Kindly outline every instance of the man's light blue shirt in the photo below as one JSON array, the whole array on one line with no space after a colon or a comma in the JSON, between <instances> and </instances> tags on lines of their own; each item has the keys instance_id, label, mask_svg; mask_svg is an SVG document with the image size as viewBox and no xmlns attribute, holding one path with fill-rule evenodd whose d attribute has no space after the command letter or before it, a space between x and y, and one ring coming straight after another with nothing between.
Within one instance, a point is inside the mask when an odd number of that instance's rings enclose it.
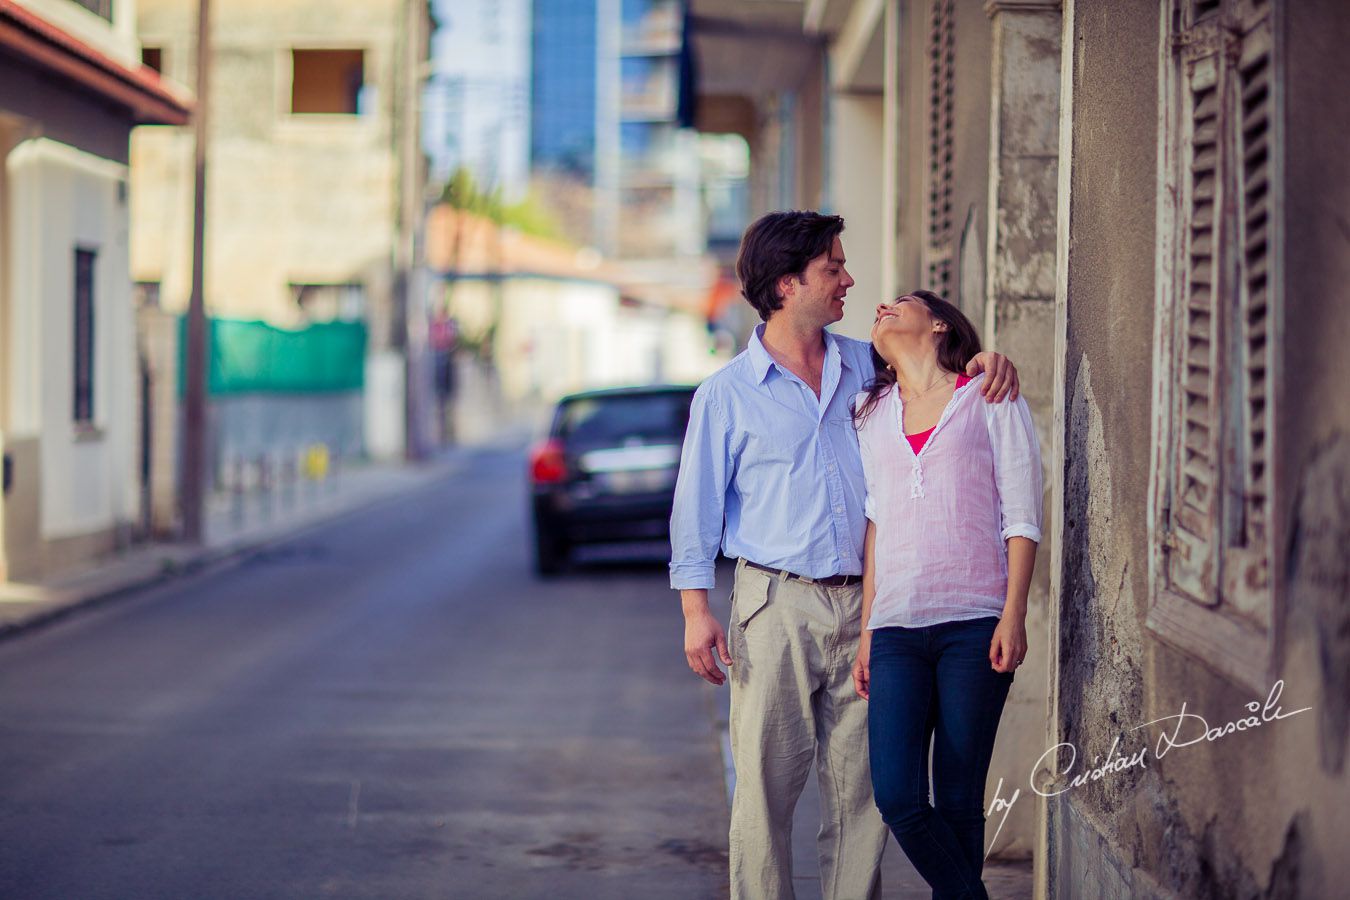
<instances>
[{"instance_id":1,"label":"man's light blue shirt","mask_svg":"<svg viewBox=\"0 0 1350 900\"><path fill-rule=\"evenodd\" d=\"M672 560L670 564L672 589L713 588L716 551L813 578L861 574L865 530L863 469L850 410L851 400L874 376L868 343L825 332L826 353L819 399L801 379L774 361L761 342L762 324L752 334L747 349L703 382L695 394L683 448L671 524Z\"/></svg>"}]
</instances>

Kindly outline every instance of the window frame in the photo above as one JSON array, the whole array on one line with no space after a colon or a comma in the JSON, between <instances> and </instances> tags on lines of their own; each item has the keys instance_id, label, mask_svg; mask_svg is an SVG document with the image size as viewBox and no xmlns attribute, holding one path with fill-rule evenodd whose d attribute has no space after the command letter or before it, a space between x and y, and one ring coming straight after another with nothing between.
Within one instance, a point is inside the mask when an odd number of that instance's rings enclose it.
<instances>
[{"instance_id":1,"label":"window frame","mask_svg":"<svg viewBox=\"0 0 1350 900\"><path fill-rule=\"evenodd\" d=\"M295 137L359 133L376 129L382 122L383 87L380 78L383 55L366 37L337 35L318 40L289 40L274 47L275 121L276 134ZM362 90L365 94L366 109L355 114L341 113L292 113L292 100L294 85L294 52L298 51L357 50L362 52L363 77Z\"/></svg>"},{"instance_id":2,"label":"window frame","mask_svg":"<svg viewBox=\"0 0 1350 900\"><path fill-rule=\"evenodd\" d=\"M73 250L72 289L72 421L78 429L95 428L97 409L97 291L98 248L77 245ZM82 273L87 273L87 282L82 282Z\"/></svg>"},{"instance_id":3,"label":"window frame","mask_svg":"<svg viewBox=\"0 0 1350 900\"><path fill-rule=\"evenodd\" d=\"M1281 22L1274 3L1252 0L1161 0L1160 30L1157 231L1152 451L1149 502L1149 606L1145 626L1154 636L1209 665L1223 675L1256 690L1266 690L1278 667L1284 603L1275 498L1281 495L1275 463L1278 438L1274 408L1282 391L1280 362L1283 206L1281 149L1283 64ZM1210 399L1217 401L1207 427L1220 433L1214 442L1213 484L1219 505L1240 502L1247 516L1249 460L1245 452L1254 440L1263 454L1263 514L1259 546L1249 537L1249 519L1242 519L1242 546L1230 543L1231 506L1216 508L1206 536L1218 573L1205 597L1177 588L1171 578L1171 555L1195 546L1195 536L1178 527L1181 440L1187 436L1180 383L1187 366L1190 279L1192 266L1189 140L1192 124L1187 65L1216 48L1205 41L1219 41L1219 106L1236 98L1237 106L1220 111L1217 127L1219 197L1215 201L1212 306L1214 349ZM1262 438L1256 440L1248 390L1251 345L1247 343L1250 326L1249 258L1242 259L1249 209L1242 201L1248 175L1242 174L1244 142L1240 68L1245 57L1242 24L1263 19L1269 29L1265 207L1263 368L1264 403L1259 414ZM1263 567L1264 583L1254 589L1238 584L1226 574L1242 565ZM1188 20L1195 5L1204 7L1203 25ZM1227 494L1234 480L1244 489L1239 501ZM1225 350L1237 350L1243 366L1224 356ZM1229 396L1235 378L1241 393L1236 399ZM1224 441L1239 432L1239 436L1230 447Z\"/></svg>"}]
</instances>

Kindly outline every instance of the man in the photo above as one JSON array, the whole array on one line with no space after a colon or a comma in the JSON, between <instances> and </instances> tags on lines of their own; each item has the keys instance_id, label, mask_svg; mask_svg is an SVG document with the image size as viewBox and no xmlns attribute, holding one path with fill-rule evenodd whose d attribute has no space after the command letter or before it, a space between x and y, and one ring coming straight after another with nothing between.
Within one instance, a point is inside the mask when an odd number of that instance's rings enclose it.
<instances>
[{"instance_id":1,"label":"man","mask_svg":"<svg viewBox=\"0 0 1350 900\"><path fill-rule=\"evenodd\" d=\"M818 848L823 896L828 900L858 900L880 896L879 866L888 833L873 803L866 740L866 705L852 690L851 667L860 632L862 555L865 530L863 472L849 404L874 374L868 343L830 334L825 327L842 319L846 293L854 283L845 268L841 217L809 212L772 212L753 223L744 234L736 267L744 296L763 318L743 352L699 386L691 408L672 517L671 587L680 591L685 619L685 651L691 670L716 686L725 682L719 659L731 677L731 741L736 774L729 843L732 898L793 898L790 839L793 811L814 759L818 772L822 810ZM719 547L737 562L728 639L707 605ZM1017 389L1016 372L1003 356L982 352L968 372L989 371L985 397L992 402Z\"/></svg>"}]
</instances>

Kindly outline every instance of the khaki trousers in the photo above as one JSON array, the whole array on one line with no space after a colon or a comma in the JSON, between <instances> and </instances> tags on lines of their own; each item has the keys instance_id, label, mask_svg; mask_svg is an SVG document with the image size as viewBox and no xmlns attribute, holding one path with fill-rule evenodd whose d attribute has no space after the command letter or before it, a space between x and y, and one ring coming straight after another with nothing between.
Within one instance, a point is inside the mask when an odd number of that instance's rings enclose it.
<instances>
[{"instance_id":1,"label":"khaki trousers","mask_svg":"<svg viewBox=\"0 0 1350 900\"><path fill-rule=\"evenodd\" d=\"M873 800L867 741L867 705L853 690L851 672L861 626L861 586L825 587L747 567L742 559L737 565L728 635L732 655L730 733L736 776L729 841L732 900L780 900L793 898L791 838L793 812L814 760L819 781L822 812L817 842L824 900L873 900L880 897L879 868L888 833Z\"/></svg>"}]
</instances>

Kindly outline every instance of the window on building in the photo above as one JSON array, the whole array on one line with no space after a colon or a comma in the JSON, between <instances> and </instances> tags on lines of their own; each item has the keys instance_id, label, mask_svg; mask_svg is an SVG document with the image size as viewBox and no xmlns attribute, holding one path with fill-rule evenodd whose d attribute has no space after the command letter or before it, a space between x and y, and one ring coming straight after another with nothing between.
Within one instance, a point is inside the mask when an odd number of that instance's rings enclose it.
<instances>
[{"instance_id":1,"label":"window on building","mask_svg":"<svg viewBox=\"0 0 1350 900\"><path fill-rule=\"evenodd\" d=\"M359 49L293 49L292 54L292 95L291 110L293 114L357 115L362 112L362 98L364 83L364 52Z\"/></svg>"},{"instance_id":2,"label":"window on building","mask_svg":"<svg viewBox=\"0 0 1350 900\"><path fill-rule=\"evenodd\" d=\"M163 51L161 47L147 46L143 46L141 54L142 64L158 72L163 74Z\"/></svg>"},{"instance_id":3,"label":"window on building","mask_svg":"<svg viewBox=\"0 0 1350 900\"><path fill-rule=\"evenodd\" d=\"M84 249L75 249L74 257L74 418L77 423L92 423L94 416L94 284L97 255L95 251Z\"/></svg>"},{"instance_id":4,"label":"window on building","mask_svg":"<svg viewBox=\"0 0 1350 900\"><path fill-rule=\"evenodd\" d=\"M1173 31L1162 77L1168 91L1164 141L1159 258L1171 269L1158 283L1159 387L1155 420L1162 434L1154 467L1157 572L1148 623L1160 635L1240 680L1263 688L1271 666L1271 635L1276 603L1272 572L1273 530L1270 525L1276 320L1279 312L1279 281L1273 267L1279 234L1278 179L1271 150L1277 144L1276 73L1269 2L1246 0L1167 0Z\"/></svg>"}]
</instances>

